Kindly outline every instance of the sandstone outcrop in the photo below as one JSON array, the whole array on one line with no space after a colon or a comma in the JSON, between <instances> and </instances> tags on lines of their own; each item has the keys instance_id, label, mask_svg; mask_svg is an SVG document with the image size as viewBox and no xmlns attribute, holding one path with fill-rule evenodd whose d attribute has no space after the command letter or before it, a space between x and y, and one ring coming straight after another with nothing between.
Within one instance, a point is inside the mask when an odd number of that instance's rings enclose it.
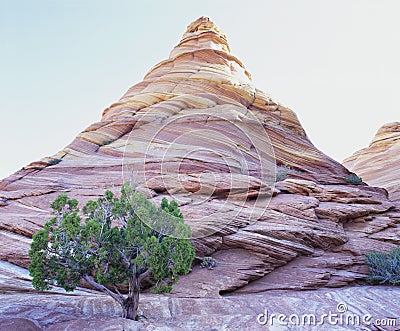
<instances>
[{"instance_id":1,"label":"sandstone outcrop","mask_svg":"<svg viewBox=\"0 0 400 331\"><path fill-rule=\"evenodd\" d=\"M101 120L91 125L56 155L34 162L0 182L0 261L26 268L30 237L50 218L49 205L59 193L64 192L83 203L102 194L106 188L117 192L124 181L131 181L157 204L164 197L175 198L194 233L193 241L199 257L211 255L219 262L214 270L201 269L198 265L175 286L172 296L197 298L208 306L208 299L217 298L235 291L241 295L271 290L311 289L340 287L362 281L368 271L363 262L363 254L373 249L388 250L400 244L399 234L400 213L398 203L390 200L385 189L349 184L346 180L350 173L347 169L315 148L309 140L294 112L255 87L243 64L231 54L226 37L209 19L202 17L189 25L181 41L172 51L169 58L152 68L143 81L130 88L119 101L104 110ZM8 267L7 272L0 269L0 273L13 279L21 279L15 268ZM11 282L0 282L0 290L10 291ZM167 305L177 307L183 302L178 300ZM21 286L19 292L30 292L31 288ZM90 321L86 321L87 328L93 328ZM244 307L236 305L237 313ZM9 300L24 300L16 296ZM41 328L45 322L35 325ZM236 315L229 311L233 320Z\"/></svg>"},{"instance_id":2,"label":"sandstone outcrop","mask_svg":"<svg viewBox=\"0 0 400 331\"><path fill-rule=\"evenodd\" d=\"M32 331L41 330L62 331L73 330L148 331L161 330L165 331L196 330L316 330L340 331L351 330L375 330L396 331L398 326L392 324L397 317L400 297L394 288L364 286L355 288L325 289L317 291L271 291L266 293L249 295L243 294L225 296L217 300L213 298L191 298L174 295L159 295L143 294L140 309L141 318L139 322L121 319L119 309L112 299L103 295L85 294L70 296L55 294L38 295L34 294L19 294L5 295L6 300L0 301L0 331L12 331L17 330ZM295 325L288 323L288 317L295 313L301 320L305 315L314 314L316 319L314 325ZM342 315L342 324L338 320L334 326L326 317L322 326L316 323L321 323L323 314L339 314L338 305L347 309ZM260 319L261 325L256 318L266 312L270 315L285 314L288 325L279 325L276 319L272 320ZM377 319L384 319L386 324L391 324L379 329L372 325ZM371 315L370 325L363 325L362 320L365 315ZM346 325L346 316L359 316L359 322L350 320Z\"/></svg>"},{"instance_id":3,"label":"sandstone outcrop","mask_svg":"<svg viewBox=\"0 0 400 331\"><path fill-rule=\"evenodd\" d=\"M351 156L343 161L344 165L357 174L366 182L371 185L383 187L387 189L390 194L390 199L396 201L400 201L400 169L399 165L400 159L400 122L394 122L382 126L378 131L369 146L356 152Z\"/></svg>"}]
</instances>

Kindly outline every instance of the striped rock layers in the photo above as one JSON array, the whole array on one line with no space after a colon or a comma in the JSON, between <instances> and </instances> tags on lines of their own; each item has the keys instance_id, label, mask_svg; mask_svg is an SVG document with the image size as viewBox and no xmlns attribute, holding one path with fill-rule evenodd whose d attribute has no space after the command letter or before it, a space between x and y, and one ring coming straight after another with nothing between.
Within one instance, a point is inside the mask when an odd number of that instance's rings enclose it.
<instances>
[{"instance_id":1,"label":"striped rock layers","mask_svg":"<svg viewBox=\"0 0 400 331\"><path fill-rule=\"evenodd\" d=\"M388 190L391 200L400 201L400 122L394 122L382 126L378 131L369 146L356 152L344 161L344 165L362 177L364 181L371 185L384 187Z\"/></svg>"}]
</instances>

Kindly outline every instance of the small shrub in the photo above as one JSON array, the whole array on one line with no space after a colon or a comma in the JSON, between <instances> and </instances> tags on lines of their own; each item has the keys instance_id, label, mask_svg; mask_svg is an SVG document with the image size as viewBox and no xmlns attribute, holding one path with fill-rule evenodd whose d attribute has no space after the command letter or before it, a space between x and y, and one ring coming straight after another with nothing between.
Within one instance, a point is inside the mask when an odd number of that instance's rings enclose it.
<instances>
[{"instance_id":1,"label":"small shrub","mask_svg":"<svg viewBox=\"0 0 400 331\"><path fill-rule=\"evenodd\" d=\"M345 178L346 182L351 183L349 184L359 185L363 183L362 178L353 173L350 174Z\"/></svg>"},{"instance_id":2,"label":"small shrub","mask_svg":"<svg viewBox=\"0 0 400 331\"><path fill-rule=\"evenodd\" d=\"M374 251L365 254L365 262L369 267L370 271L369 280L375 283L383 284L385 283L389 283L393 285L400 285L400 246L393 250L389 253Z\"/></svg>"},{"instance_id":3,"label":"small shrub","mask_svg":"<svg viewBox=\"0 0 400 331\"><path fill-rule=\"evenodd\" d=\"M155 294L170 293L172 290L172 285L169 285L161 284L159 285L155 285L151 290L151 292Z\"/></svg>"},{"instance_id":4,"label":"small shrub","mask_svg":"<svg viewBox=\"0 0 400 331\"><path fill-rule=\"evenodd\" d=\"M206 268L210 270L216 267L217 266L217 262L214 258L207 256L203 258L203 260L200 265L202 268Z\"/></svg>"},{"instance_id":5,"label":"small shrub","mask_svg":"<svg viewBox=\"0 0 400 331\"><path fill-rule=\"evenodd\" d=\"M103 142L102 145L103 146L111 144L113 141L111 140L107 140Z\"/></svg>"},{"instance_id":6,"label":"small shrub","mask_svg":"<svg viewBox=\"0 0 400 331\"><path fill-rule=\"evenodd\" d=\"M288 165L284 164L286 165L283 165L277 166L276 172L276 176L275 181L277 182L285 180L289 174L302 174L303 172L304 171L294 169Z\"/></svg>"},{"instance_id":7,"label":"small shrub","mask_svg":"<svg viewBox=\"0 0 400 331\"><path fill-rule=\"evenodd\" d=\"M276 173L276 182L277 182L285 180L288 174L288 171L280 171Z\"/></svg>"},{"instance_id":8,"label":"small shrub","mask_svg":"<svg viewBox=\"0 0 400 331\"><path fill-rule=\"evenodd\" d=\"M55 165L61 162L62 160L58 158L54 158L50 160L47 162L49 165Z\"/></svg>"},{"instance_id":9,"label":"small shrub","mask_svg":"<svg viewBox=\"0 0 400 331\"><path fill-rule=\"evenodd\" d=\"M276 182L282 181L286 179L287 176L291 170L292 169L288 166L278 166L276 170Z\"/></svg>"}]
</instances>

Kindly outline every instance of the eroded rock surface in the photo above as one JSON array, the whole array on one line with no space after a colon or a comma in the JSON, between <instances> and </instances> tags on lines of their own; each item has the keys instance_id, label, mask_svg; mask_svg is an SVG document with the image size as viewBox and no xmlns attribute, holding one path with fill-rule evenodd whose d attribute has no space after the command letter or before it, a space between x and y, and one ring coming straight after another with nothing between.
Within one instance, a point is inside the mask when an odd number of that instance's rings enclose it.
<instances>
[{"instance_id":1,"label":"eroded rock surface","mask_svg":"<svg viewBox=\"0 0 400 331\"><path fill-rule=\"evenodd\" d=\"M400 292L396 288L363 286L337 289L324 289L317 291L271 291L261 294L240 294L225 296L217 300L213 298L193 298L174 295L162 295L142 294L140 313L143 317L137 322L121 318L118 305L111 299L103 295L92 294L73 296L58 294L11 294L3 295L4 300L0 301L0 331L29 330L50 330L54 331L73 330L124 330L128 331L145 330L278 330L327 330L331 331L360 330L382 330L391 331L398 330L398 307L400 303ZM288 325L280 325L276 318L271 318L271 314L286 314L286 319L282 322ZM338 314L331 324L327 317L321 316L331 314ZM385 326L378 328L372 324L384 320ZM366 315L372 316L366 320L370 325L362 323ZM294 314L299 318L293 317L289 321L289 316ZM308 319L311 314L316 320Z\"/></svg>"},{"instance_id":2,"label":"eroded rock surface","mask_svg":"<svg viewBox=\"0 0 400 331\"><path fill-rule=\"evenodd\" d=\"M276 102L269 96L255 87L243 64L231 54L225 35L207 18L201 18L188 26L182 40L172 51L169 58L155 66L142 81L130 88L120 100L106 109L100 121L91 125L56 155L34 162L0 182L0 260L25 268L28 263L27 255L31 237L50 217L49 206L59 193L65 193L83 203L102 194L106 188L117 192L124 181L133 179L138 188L157 204L164 196L176 198L186 219L196 234L193 240L199 258L210 254L218 260L218 266L212 271L195 266L192 273L180 279L171 296L160 302L167 315L172 313L167 306L184 307L179 313L185 320L182 325L215 325L205 320L196 320L187 297L197 298L198 309L226 312L221 324L244 326L266 302L261 295L259 304L253 294L270 290L311 289L341 287L364 279L368 270L363 263L363 253L373 249L387 251L400 244L399 233L400 212L397 202L390 200L385 190L364 185L352 185L346 182L349 171L343 166L316 149L308 139L294 112ZM95 329L97 324L108 325L109 320L97 321L89 320L72 322L56 312L54 316L45 315L36 327L62 328L78 323L80 329ZM21 282L20 271L8 265L0 271L4 280L0 285L0 291L32 292L31 287ZM71 315L79 319L87 302L106 302L106 299L65 297L58 296L57 301L67 306ZM24 314L13 316L3 302L3 312L34 329ZM27 294L7 296L10 306L23 304ZM242 299L220 297L236 290L246 296L246 305ZM144 306L154 304L150 295ZM104 308L114 312L112 302ZM32 314L38 314L44 306L39 306ZM129 322L118 320L120 326ZM49 311L58 311L52 306Z\"/></svg>"},{"instance_id":3,"label":"eroded rock surface","mask_svg":"<svg viewBox=\"0 0 400 331\"><path fill-rule=\"evenodd\" d=\"M400 160L400 122L394 122L382 126L378 131L369 146L356 152L342 163L351 170L363 178L364 181L371 185L383 187L387 189L390 194L391 200L400 201L400 168L399 164Z\"/></svg>"}]
</instances>

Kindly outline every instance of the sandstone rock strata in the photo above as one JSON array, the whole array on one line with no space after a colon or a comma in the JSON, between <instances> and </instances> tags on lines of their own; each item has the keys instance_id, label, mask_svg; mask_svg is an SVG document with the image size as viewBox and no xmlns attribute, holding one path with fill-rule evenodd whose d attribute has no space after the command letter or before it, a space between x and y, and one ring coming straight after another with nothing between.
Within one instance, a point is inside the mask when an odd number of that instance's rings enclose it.
<instances>
[{"instance_id":1,"label":"sandstone rock strata","mask_svg":"<svg viewBox=\"0 0 400 331\"><path fill-rule=\"evenodd\" d=\"M314 289L322 287L340 287L363 279L367 271L363 263L363 254L370 249L389 250L399 244L399 205L389 199L385 190L364 185L352 185L346 182L349 171L343 166L316 149L308 139L294 112L255 87L243 64L231 54L225 35L207 18L201 18L191 24L168 59L155 66L142 81L129 89L120 100L104 110L101 120L91 125L56 155L34 162L0 182L0 259L26 268L30 238L50 217L49 204L60 193L67 193L81 202L98 197L107 188L117 192L124 181L133 180L139 189L158 204L164 196L176 198L187 221L197 234L193 240L198 256L213 255L218 261L218 267L211 271L197 267L174 288L174 294L202 298L218 298L239 288L243 292L255 292L274 289ZM9 291L11 285L1 282L0 290ZM9 277L15 270L11 268L3 275ZM30 292L29 288L21 287L21 291Z\"/></svg>"},{"instance_id":2,"label":"sandstone rock strata","mask_svg":"<svg viewBox=\"0 0 400 331\"><path fill-rule=\"evenodd\" d=\"M400 169L399 165L400 159L400 122L395 122L384 125L379 129L369 146L356 152L342 163L351 170L363 178L364 181L371 185L383 187L387 189L390 194L391 200L400 201Z\"/></svg>"},{"instance_id":3,"label":"sandstone rock strata","mask_svg":"<svg viewBox=\"0 0 400 331\"><path fill-rule=\"evenodd\" d=\"M142 295L140 314L144 316L137 322L119 318L119 307L109 298L103 295L94 295L68 296L57 294L50 295L22 294L7 295L5 300L0 301L0 331L21 330L50 330L54 331L73 330L125 330L129 331L144 330L164 330L168 331L189 330L306 330L314 331L325 330L333 331L357 330L378 330L393 331L398 330L398 308L400 301L400 293L396 288L363 286L337 289L323 289L319 291L272 291L261 294L242 294L225 296L218 300L211 298L194 298L164 295ZM257 316L266 312L270 315L286 314L286 324L290 315L297 314L301 322L302 316L313 314L317 320L313 325L278 325L276 318L272 324L261 325L257 321ZM335 325L325 319L323 325L315 325L321 322L323 314L338 314L338 306L347 308L342 317L342 322L338 319ZM381 318L396 324L378 328L373 325L362 325L362 318L367 314L371 316L371 323ZM351 320L346 324L346 316L359 316L361 322L357 325L357 319Z\"/></svg>"}]
</instances>

